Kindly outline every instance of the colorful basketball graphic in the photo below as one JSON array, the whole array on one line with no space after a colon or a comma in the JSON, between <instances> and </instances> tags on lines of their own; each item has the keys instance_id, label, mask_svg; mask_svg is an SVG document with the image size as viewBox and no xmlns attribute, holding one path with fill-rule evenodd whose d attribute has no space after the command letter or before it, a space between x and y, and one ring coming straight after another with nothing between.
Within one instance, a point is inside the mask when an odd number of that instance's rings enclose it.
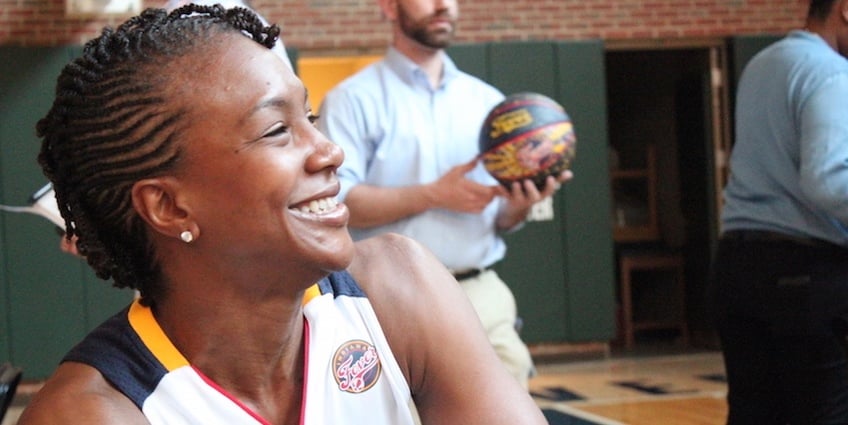
<instances>
[{"instance_id":1,"label":"colorful basketball graphic","mask_svg":"<svg viewBox=\"0 0 848 425\"><path fill-rule=\"evenodd\" d=\"M544 186L547 176L559 174L570 167L576 152L576 138L571 120L564 108L555 101L543 95L536 93L526 92L510 95L492 109L483 124L479 139L481 158L487 171L507 188L514 182L530 178L540 189Z\"/></svg>"}]
</instances>

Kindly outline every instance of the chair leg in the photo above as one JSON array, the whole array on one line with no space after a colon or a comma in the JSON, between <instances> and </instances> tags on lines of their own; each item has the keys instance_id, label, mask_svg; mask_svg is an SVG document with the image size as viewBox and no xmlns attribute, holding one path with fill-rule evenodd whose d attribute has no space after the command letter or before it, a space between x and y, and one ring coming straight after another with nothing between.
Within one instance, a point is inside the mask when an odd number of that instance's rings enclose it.
<instances>
[{"instance_id":1,"label":"chair leg","mask_svg":"<svg viewBox=\"0 0 848 425\"><path fill-rule=\"evenodd\" d=\"M622 322L626 349L631 349L634 345L635 341L633 325L633 313L631 283L631 271L629 258L622 259L620 268L621 278Z\"/></svg>"},{"instance_id":2,"label":"chair leg","mask_svg":"<svg viewBox=\"0 0 848 425\"><path fill-rule=\"evenodd\" d=\"M636 320L634 316L633 293L633 273L638 270L671 273L675 281L671 294L678 305L676 313L680 315L677 323L667 322L649 326L676 328L679 332L682 345L687 347L689 338L688 331L688 326L686 322L685 276L682 258L678 254L672 255L640 255L632 256L622 255L619 260L620 284L620 291L622 310L621 324L622 328L625 348L630 350L635 344Z\"/></svg>"}]
</instances>

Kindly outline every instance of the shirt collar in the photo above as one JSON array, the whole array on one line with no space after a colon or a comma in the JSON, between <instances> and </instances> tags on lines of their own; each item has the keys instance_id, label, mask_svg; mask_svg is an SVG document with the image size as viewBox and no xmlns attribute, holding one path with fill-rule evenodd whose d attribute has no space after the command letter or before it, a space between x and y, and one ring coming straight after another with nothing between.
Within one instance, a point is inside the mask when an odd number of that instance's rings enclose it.
<instances>
[{"instance_id":1,"label":"shirt collar","mask_svg":"<svg viewBox=\"0 0 848 425\"><path fill-rule=\"evenodd\" d=\"M795 37L823 43L827 44L822 37L818 34L814 32L806 30L801 29L797 29L789 32L790 37Z\"/></svg>"},{"instance_id":2,"label":"shirt collar","mask_svg":"<svg viewBox=\"0 0 848 425\"><path fill-rule=\"evenodd\" d=\"M385 61L389 68L393 70L401 79L409 84L416 84L416 82L427 82L426 76L420 66L415 63L396 49L390 46L385 56ZM459 75L460 71L450 57L443 51L438 52L441 55L443 64L443 76L439 89L443 88Z\"/></svg>"}]
</instances>

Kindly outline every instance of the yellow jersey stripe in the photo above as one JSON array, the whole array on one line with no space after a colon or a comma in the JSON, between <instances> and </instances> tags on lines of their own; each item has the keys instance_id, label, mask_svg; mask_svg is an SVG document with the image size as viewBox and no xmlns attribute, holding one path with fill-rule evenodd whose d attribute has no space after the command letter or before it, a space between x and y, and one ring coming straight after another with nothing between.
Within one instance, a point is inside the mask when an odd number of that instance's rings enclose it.
<instances>
[{"instance_id":1,"label":"yellow jersey stripe","mask_svg":"<svg viewBox=\"0 0 848 425\"><path fill-rule=\"evenodd\" d=\"M188 362L172 343L161 328L152 313L151 309L140 304L136 299L132 304L129 311L128 316L129 323L141 339L151 352L162 364L168 371L172 371L180 367L189 366Z\"/></svg>"},{"instance_id":2,"label":"yellow jersey stripe","mask_svg":"<svg viewBox=\"0 0 848 425\"><path fill-rule=\"evenodd\" d=\"M306 290L303 297L302 304L304 306L310 301L315 298L320 296L321 292L318 283L315 283Z\"/></svg>"}]
</instances>

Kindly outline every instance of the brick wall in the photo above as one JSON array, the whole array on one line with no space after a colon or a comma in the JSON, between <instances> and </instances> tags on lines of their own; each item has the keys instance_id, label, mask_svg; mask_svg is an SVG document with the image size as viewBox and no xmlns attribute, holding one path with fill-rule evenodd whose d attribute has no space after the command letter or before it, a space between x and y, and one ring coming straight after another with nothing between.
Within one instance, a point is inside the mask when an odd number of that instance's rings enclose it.
<instances>
[{"instance_id":1,"label":"brick wall","mask_svg":"<svg viewBox=\"0 0 848 425\"><path fill-rule=\"evenodd\" d=\"M462 0L458 42L546 39L677 39L745 34L782 32L802 25L807 3L803 0L621 0ZM302 55L382 50L388 41L388 26L381 18L375 0L255 0L254 6L270 20L282 24L285 43L300 49ZM93 18L65 17L63 0L0 0L0 45L41 46L80 44L96 35L103 24L116 25L122 18ZM144 7L154 7L164 4L164 0L143 0Z\"/></svg>"}]
</instances>

